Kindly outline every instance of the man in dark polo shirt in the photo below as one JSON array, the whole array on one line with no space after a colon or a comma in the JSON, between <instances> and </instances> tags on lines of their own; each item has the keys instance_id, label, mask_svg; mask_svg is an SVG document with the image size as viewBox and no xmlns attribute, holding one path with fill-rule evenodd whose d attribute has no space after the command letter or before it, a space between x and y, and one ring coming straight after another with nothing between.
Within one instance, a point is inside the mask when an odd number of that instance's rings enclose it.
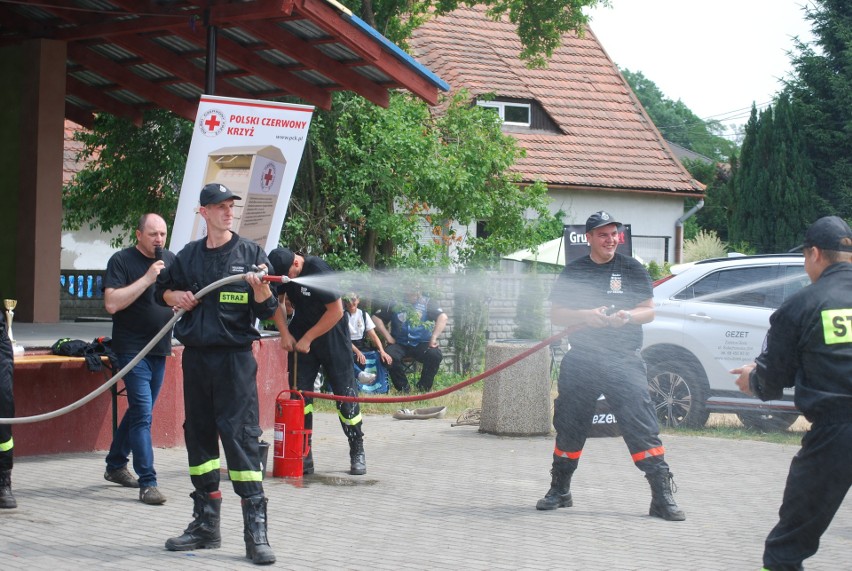
<instances>
[{"instance_id":1,"label":"man in dark polo shirt","mask_svg":"<svg viewBox=\"0 0 852 571\"><path fill-rule=\"evenodd\" d=\"M127 365L171 319L173 311L154 302L154 285L161 270L174 262L175 254L163 249L167 235L167 227L163 218L156 214L151 213L141 216L136 232L137 245L114 253L108 263L104 284L105 309L113 316L112 344L121 368ZM139 500L150 505L165 503L166 497L158 490L151 435L152 411L164 379L166 357L171 354L171 330L157 344L124 378L128 408L116 432L106 460L105 479L126 487L139 488ZM132 476L127 467L131 451L138 480Z\"/></svg>"}]
</instances>

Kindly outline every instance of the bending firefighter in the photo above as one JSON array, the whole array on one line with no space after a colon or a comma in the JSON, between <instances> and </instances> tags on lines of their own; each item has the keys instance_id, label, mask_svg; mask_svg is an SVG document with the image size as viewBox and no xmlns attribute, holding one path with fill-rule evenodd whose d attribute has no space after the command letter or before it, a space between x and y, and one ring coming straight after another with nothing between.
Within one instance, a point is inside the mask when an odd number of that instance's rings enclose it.
<instances>
[{"instance_id":1,"label":"bending firefighter","mask_svg":"<svg viewBox=\"0 0 852 571\"><path fill-rule=\"evenodd\" d=\"M558 383L558 395L554 404L554 424L557 434L553 456L551 488L536 506L540 511L573 506L570 488L571 478L578 465L592 422L598 396L604 394L615 415L635 465L644 472L653 492L649 515L676 521L685 520L685 514L677 506L672 495L672 479L659 436L659 429L647 386L646 369L639 352L642 344L642 324L652 321L654 317L651 280L645 268L636 260L616 252L622 225L601 210L589 217L585 228L590 254L568 263L554 285L551 295L553 323L562 326L584 326L580 332L570 336L571 348L561 362Z\"/></svg>"},{"instance_id":2,"label":"bending firefighter","mask_svg":"<svg viewBox=\"0 0 852 571\"><path fill-rule=\"evenodd\" d=\"M312 391L321 365L333 393L340 396L357 396L357 385L353 373L351 342L341 300L333 270L320 258L313 256L303 257L286 248L276 248L268 254L277 273L293 279L312 276L320 281L320 285L306 285L294 281L278 286L278 292L282 308L276 313L275 322L280 332L282 348L288 352L288 375L296 374L295 385L301 391ZM350 475L366 475L366 466L362 427L362 417L358 403L337 401L336 406L343 431L349 441L350 453ZM312 430L313 399L305 397L305 430ZM285 294L294 307L294 316L288 326L283 310ZM303 474L314 473L313 455L311 450L303 463Z\"/></svg>"},{"instance_id":3,"label":"bending firefighter","mask_svg":"<svg viewBox=\"0 0 852 571\"><path fill-rule=\"evenodd\" d=\"M226 457L229 477L235 491L242 499L246 556L258 565L276 561L267 537L267 500L263 491L259 443L261 433L256 382L257 364L252 353L252 343L261 337L253 325L256 319L268 319L275 313L278 303L268 285L251 272L253 267L268 268L268 259L260 246L231 232L236 195L223 185L212 183L201 189L200 212L207 224L207 237L188 244L178 253L174 263L164 269L158 278L155 296L159 303L187 311L174 328L174 335L185 347L182 360L185 413L184 428L191 480L195 490L191 495L194 501L193 520L181 536L167 540L165 548L174 551L221 547L219 526L221 508L219 438ZM193 293L222 278L238 274L247 274L246 278L214 290L198 300Z\"/></svg>"}]
</instances>

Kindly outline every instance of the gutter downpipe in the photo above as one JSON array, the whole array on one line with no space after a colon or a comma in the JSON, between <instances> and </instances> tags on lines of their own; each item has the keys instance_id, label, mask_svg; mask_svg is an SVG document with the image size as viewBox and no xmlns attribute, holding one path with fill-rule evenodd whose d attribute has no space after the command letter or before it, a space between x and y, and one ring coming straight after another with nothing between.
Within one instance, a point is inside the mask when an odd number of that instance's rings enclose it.
<instances>
[{"instance_id":1,"label":"gutter downpipe","mask_svg":"<svg viewBox=\"0 0 852 571\"><path fill-rule=\"evenodd\" d=\"M674 263L677 264L682 263L683 237L683 223L694 215L699 210L704 207L704 200L700 199L697 204L682 216L676 220L675 227L675 256Z\"/></svg>"}]
</instances>

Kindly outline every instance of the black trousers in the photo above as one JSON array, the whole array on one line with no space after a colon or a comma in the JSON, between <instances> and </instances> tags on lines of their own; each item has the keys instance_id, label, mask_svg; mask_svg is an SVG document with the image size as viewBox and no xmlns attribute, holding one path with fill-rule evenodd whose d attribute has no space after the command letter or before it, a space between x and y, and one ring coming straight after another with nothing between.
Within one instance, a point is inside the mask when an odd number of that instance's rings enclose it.
<instances>
[{"instance_id":1,"label":"black trousers","mask_svg":"<svg viewBox=\"0 0 852 571\"><path fill-rule=\"evenodd\" d=\"M575 469L591 427L598 397L603 394L611 408L621 429L622 435L636 466L647 474L652 474L661 469L668 467L664 459L664 450L659 435L659 427L649 392L645 364L638 352L622 354L603 351L593 352L583 352L574 348L566 354L561 363L558 384L558 396L554 403L554 426L556 430L556 455L573 460Z\"/></svg>"},{"instance_id":2,"label":"black trousers","mask_svg":"<svg viewBox=\"0 0 852 571\"><path fill-rule=\"evenodd\" d=\"M4 321L0 320L0 358L0 418L12 418L15 414L13 387L13 375L14 367L12 347L7 335ZM11 470L13 466L13 452L12 425L6 424L0 424L0 471Z\"/></svg>"},{"instance_id":3,"label":"black trousers","mask_svg":"<svg viewBox=\"0 0 852 571\"><path fill-rule=\"evenodd\" d=\"M802 561L817 552L821 537L830 524L852 484L852 423L822 424L816 422L802 439L802 447L792 460L779 513L779 521L767 536L763 558L764 567L773 571L797 571L803 569ZM839 567L846 565L838 562Z\"/></svg>"},{"instance_id":4,"label":"black trousers","mask_svg":"<svg viewBox=\"0 0 852 571\"><path fill-rule=\"evenodd\" d=\"M220 475L219 438L225 454L229 476L235 492L242 498L263 494L259 441L262 432L259 422L258 400L256 382L257 364L250 349L235 351L209 351L188 347L183 352L184 396L185 418L184 428L191 480L197 490L209 492L219 489Z\"/></svg>"},{"instance_id":5,"label":"black trousers","mask_svg":"<svg viewBox=\"0 0 852 571\"><path fill-rule=\"evenodd\" d=\"M410 357L423 364L417 388L425 392L431 390L443 356L440 348L431 348L428 342L413 346L394 344L388 345L385 350L392 358L393 362L389 369L391 380L395 388L400 391L407 391L409 385L402 362L403 358Z\"/></svg>"},{"instance_id":6,"label":"black trousers","mask_svg":"<svg viewBox=\"0 0 852 571\"><path fill-rule=\"evenodd\" d=\"M323 336L311 343L311 352L296 354L292 352L288 354L288 369L291 380L294 370L296 371L296 386L303 391L314 391L314 382L321 368L334 395L342 396L358 396L357 385L353 373L351 344L347 338L343 342ZM349 440L363 438L362 424L363 420L358 402L344 402L336 401L338 416L343 432ZM305 430L312 430L313 418L313 398L305 397ZM298 359L297 366L293 359Z\"/></svg>"}]
</instances>

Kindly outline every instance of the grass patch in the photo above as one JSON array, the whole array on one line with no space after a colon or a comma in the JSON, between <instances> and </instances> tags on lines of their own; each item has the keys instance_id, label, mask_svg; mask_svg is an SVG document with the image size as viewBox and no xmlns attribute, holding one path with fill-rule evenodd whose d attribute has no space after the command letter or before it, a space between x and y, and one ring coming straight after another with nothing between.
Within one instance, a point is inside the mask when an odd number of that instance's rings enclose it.
<instances>
[{"instance_id":1,"label":"grass patch","mask_svg":"<svg viewBox=\"0 0 852 571\"><path fill-rule=\"evenodd\" d=\"M711 414L707 424L701 428L661 428L661 434L666 435L689 436L699 436L740 440L749 440L797 446L801 445L801 440L808 430L808 423L802 419L798 421L786 431L773 431L767 432L746 428L737 420L735 415L717 414Z\"/></svg>"},{"instance_id":2,"label":"grass patch","mask_svg":"<svg viewBox=\"0 0 852 571\"><path fill-rule=\"evenodd\" d=\"M786 431L766 432L744 428L735 415L712 414L706 426L698 429L686 428L669 428L661 427L661 435L698 436L739 440L750 440L780 444L799 446L808 428L807 422L801 419ZM435 399L393 403L361 403L362 413L369 415L390 415L403 408L411 409L438 406L447 406L447 418L457 418L468 409L481 408L484 380ZM434 392L463 382L466 378L461 375L449 373L439 373L435 381ZM314 399L314 408L320 412L336 412L336 401L324 399ZM384 398L403 396L392 388L388 395L376 395ZM557 396L555 384L552 393L553 398Z\"/></svg>"}]
</instances>

